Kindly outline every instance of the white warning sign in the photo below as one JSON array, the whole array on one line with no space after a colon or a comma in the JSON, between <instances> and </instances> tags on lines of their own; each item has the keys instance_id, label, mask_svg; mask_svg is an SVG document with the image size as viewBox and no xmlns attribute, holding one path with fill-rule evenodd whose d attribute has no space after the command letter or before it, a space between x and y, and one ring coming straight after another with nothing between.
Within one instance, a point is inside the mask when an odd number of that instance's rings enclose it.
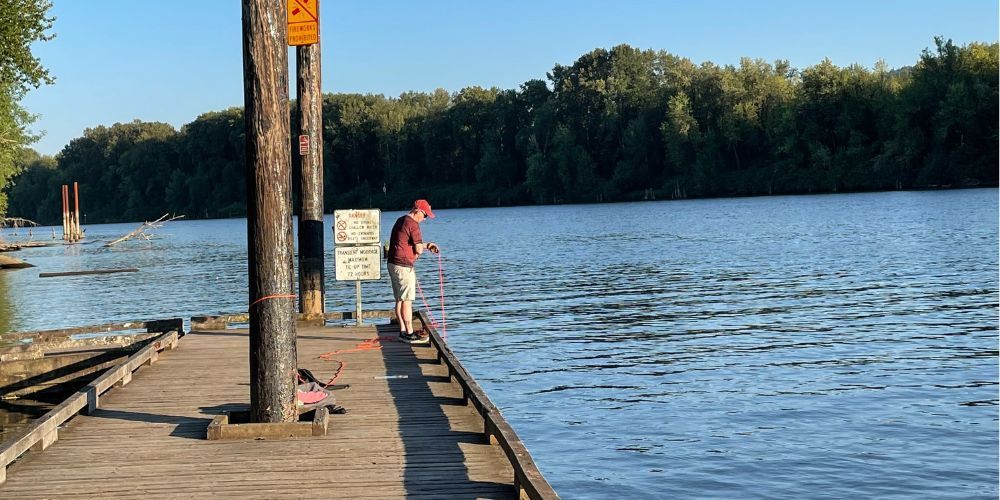
<instances>
[{"instance_id":1,"label":"white warning sign","mask_svg":"<svg viewBox=\"0 0 1000 500\"><path fill-rule=\"evenodd\" d=\"M336 245L380 244L380 209L347 209L345 210L336 210L334 214L334 222L333 229L334 241Z\"/></svg>"},{"instance_id":2,"label":"white warning sign","mask_svg":"<svg viewBox=\"0 0 1000 500\"><path fill-rule=\"evenodd\" d=\"M339 281L370 280L379 280L381 267L381 246L377 245L347 246L335 246L335 279Z\"/></svg>"}]
</instances>

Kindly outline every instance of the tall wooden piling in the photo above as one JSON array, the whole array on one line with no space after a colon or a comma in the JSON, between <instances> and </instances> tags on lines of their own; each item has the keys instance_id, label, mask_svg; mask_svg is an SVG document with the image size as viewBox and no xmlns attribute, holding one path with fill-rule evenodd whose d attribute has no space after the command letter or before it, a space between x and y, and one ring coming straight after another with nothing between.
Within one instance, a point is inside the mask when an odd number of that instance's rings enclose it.
<instances>
[{"instance_id":1,"label":"tall wooden piling","mask_svg":"<svg viewBox=\"0 0 1000 500\"><path fill-rule=\"evenodd\" d=\"M63 227L63 240L68 241L70 237L69 234L69 209L68 190L68 186L64 184L61 189L62 203Z\"/></svg>"},{"instance_id":2,"label":"tall wooden piling","mask_svg":"<svg viewBox=\"0 0 1000 500\"><path fill-rule=\"evenodd\" d=\"M79 191L78 186L78 182L74 181L73 185L74 197L74 206L73 231L74 241L79 241L82 237L82 231L80 225Z\"/></svg>"},{"instance_id":3,"label":"tall wooden piling","mask_svg":"<svg viewBox=\"0 0 1000 500\"><path fill-rule=\"evenodd\" d=\"M324 282L323 171L322 154L323 148L322 127L321 53L319 42L313 44L296 46L297 95L299 134L298 163L300 167L299 199L301 204L298 222L299 266L299 311L309 316L321 316L324 312L324 301L325 291ZM318 17L318 0L311 5Z\"/></svg>"},{"instance_id":4,"label":"tall wooden piling","mask_svg":"<svg viewBox=\"0 0 1000 500\"><path fill-rule=\"evenodd\" d=\"M285 0L242 0L243 54L245 106L248 252L249 282L249 341L251 420L255 422L292 422L298 420L295 399L296 347L295 302L293 292L293 257L291 215L291 196L288 105L288 79L286 5Z\"/></svg>"}]
</instances>

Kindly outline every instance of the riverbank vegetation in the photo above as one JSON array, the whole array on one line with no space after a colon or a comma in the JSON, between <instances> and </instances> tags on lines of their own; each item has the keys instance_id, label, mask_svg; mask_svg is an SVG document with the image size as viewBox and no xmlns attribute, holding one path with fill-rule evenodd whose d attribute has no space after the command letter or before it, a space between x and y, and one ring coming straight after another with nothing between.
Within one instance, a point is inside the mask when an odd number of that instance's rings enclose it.
<instances>
[{"instance_id":1,"label":"riverbank vegetation","mask_svg":"<svg viewBox=\"0 0 1000 500\"><path fill-rule=\"evenodd\" d=\"M31 52L32 43L49 41L55 36L48 33L53 24L54 17L47 15L52 3L46 0L0 0L0 89L0 217L4 214L7 204L5 186L25 165L22 156L22 149L37 139L28 128L36 118L20 104L28 91L43 84L52 84L54 80Z\"/></svg>"},{"instance_id":2,"label":"riverbank vegetation","mask_svg":"<svg viewBox=\"0 0 1000 500\"><path fill-rule=\"evenodd\" d=\"M393 99L380 95L326 94L323 101L325 205L329 211L336 207L405 208L416 196L432 199L436 207L458 207L931 188L998 185L998 45L977 43L960 46L939 37L912 67L890 69L884 65L839 67L826 60L800 71L783 61L742 60L738 65L697 64L677 55L623 45L589 52L569 66L556 65L544 80L529 80L516 89L468 87L457 92L407 93ZM17 163L22 171L9 188L10 213L52 225L60 219L59 185L78 180L87 223L148 220L170 211L196 219L245 215L244 134L241 108L206 113L178 130L167 124L137 121L91 128L52 158L24 150ZM298 145L290 139L294 158Z\"/></svg>"}]
</instances>

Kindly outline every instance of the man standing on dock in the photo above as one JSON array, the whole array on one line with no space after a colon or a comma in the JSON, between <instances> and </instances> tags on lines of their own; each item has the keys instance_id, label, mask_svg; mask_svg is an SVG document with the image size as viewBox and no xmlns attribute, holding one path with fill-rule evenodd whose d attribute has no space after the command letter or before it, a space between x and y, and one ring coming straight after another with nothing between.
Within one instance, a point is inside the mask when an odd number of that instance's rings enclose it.
<instances>
[{"instance_id":1,"label":"man standing on dock","mask_svg":"<svg viewBox=\"0 0 1000 500\"><path fill-rule=\"evenodd\" d=\"M392 229L387 257L387 266L395 299L395 312L400 328L400 339L405 342L416 344L427 344L430 340L424 332L414 332L412 321L412 302L415 298L416 278L414 266L416 260L425 249L437 254L440 250L436 244L423 242L419 224L428 218L435 217L428 202L422 198L415 201L412 209L396 221Z\"/></svg>"}]
</instances>

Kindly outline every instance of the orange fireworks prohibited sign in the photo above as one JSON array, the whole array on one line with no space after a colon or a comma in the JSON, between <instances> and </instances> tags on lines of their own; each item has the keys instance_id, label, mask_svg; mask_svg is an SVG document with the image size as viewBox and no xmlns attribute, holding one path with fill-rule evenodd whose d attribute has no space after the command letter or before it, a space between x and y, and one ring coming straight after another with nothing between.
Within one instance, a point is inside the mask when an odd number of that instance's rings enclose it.
<instances>
[{"instance_id":1,"label":"orange fireworks prohibited sign","mask_svg":"<svg viewBox=\"0 0 1000 500\"><path fill-rule=\"evenodd\" d=\"M318 0L287 0L287 12L288 46L299 46L319 43L319 11Z\"/></svg>"}]
</instances>

